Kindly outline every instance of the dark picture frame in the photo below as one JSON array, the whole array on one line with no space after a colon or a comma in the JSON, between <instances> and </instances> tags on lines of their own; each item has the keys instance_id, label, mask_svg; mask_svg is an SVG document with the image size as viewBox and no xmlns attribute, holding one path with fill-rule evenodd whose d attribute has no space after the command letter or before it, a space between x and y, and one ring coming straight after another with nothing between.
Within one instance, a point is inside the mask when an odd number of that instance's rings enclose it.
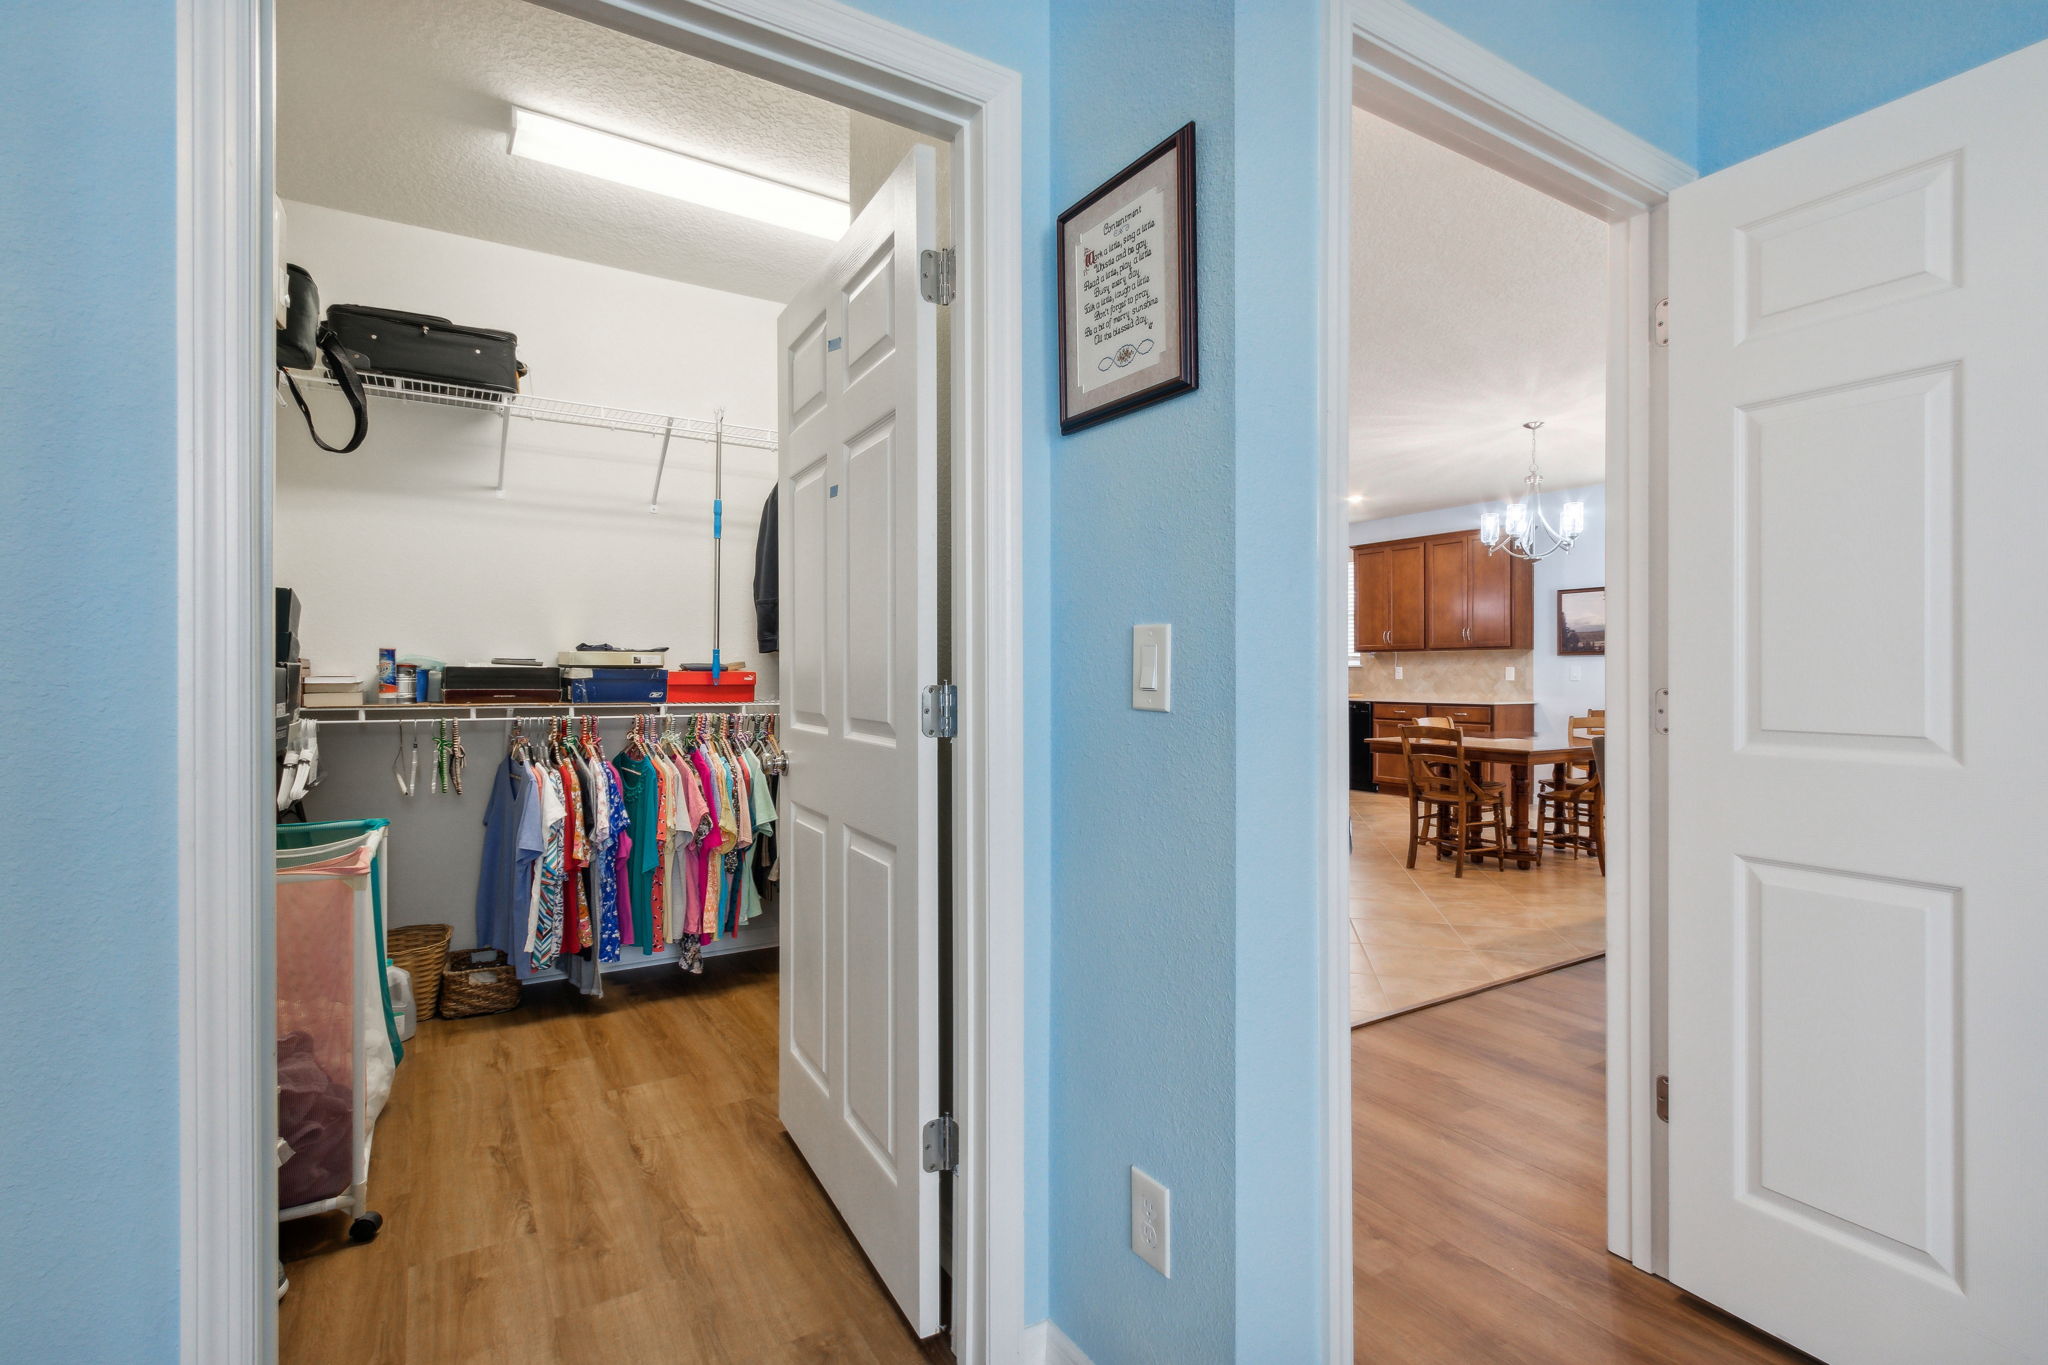
<instances>
[{"instance_id":1,"label":"dark picture frame","mask_svg":"<svg viewBox=\"0 0 2048 1365\"><path fill-rule=\"evenodd\" d=\"M1199 339L1196 252L1195 125L1189 122L1058 216L1058 330L1061 431L1071 433L1198 388Z\"/></svg>"},{"instance_id":2,"label":"dark picture frame","mask_svg":"<svg viewBox=\"0 0 2048 1365\"><path fill-rule=\"evenodd\" d=\"M1604 586L1557 590L1558 624L1558 654L1563 655L1604 656L1607 621Z\"/></svg>"}]
</instances>

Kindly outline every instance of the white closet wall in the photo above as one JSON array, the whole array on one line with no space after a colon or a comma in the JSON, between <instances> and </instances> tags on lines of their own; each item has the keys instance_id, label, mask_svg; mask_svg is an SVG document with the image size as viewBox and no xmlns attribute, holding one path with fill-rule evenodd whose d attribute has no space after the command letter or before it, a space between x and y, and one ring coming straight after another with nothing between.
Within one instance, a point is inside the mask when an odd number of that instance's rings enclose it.
<instances>
[{"instance_id":1,"label":"white closet wall","mask_svg":"<svg viewBox=\"0 0 2048 1365\"><path fill-rule=\"evenodd\" d=\"M279 411L274 581L300 592L302 649L318 672L370 674L380 645L457 662L523 654L547 659L582 640L674 647L672 663L710 658L711 448L690 441L672 443L659 515L648 513L659 438L519 420L512 425L506 497L494 496L500 421L486 413L372 399L371 435L359 451L342 457L317 450L292 407ZM777 418L773 349L777 303L297 202L287 203L286 258L311 270L325 304L354 303L448 316L458 322L516 332L534 394L707 419L722 405L730 422L773 429ZM755 648L752 571L759 512L775 477L771 452L727 448L725 490L724 656L762 670L762 696L773 696L773 663ZM333 393L311 395L328 437L346 431L346 411Z\"/></svg>"}]
</instances>

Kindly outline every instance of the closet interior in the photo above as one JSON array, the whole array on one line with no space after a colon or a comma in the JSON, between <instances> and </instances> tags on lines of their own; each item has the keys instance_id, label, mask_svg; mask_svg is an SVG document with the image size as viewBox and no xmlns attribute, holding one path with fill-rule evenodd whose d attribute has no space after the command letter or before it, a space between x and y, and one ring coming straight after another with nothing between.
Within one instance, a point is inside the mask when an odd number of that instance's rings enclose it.
<instances>
[{"instance_id":1,"label":"closet interior","mask_svg":"<svg viewBox=\"0 0 2048 1365\"><path fill-rule=\"evenodd\" d=\"M277 884L280 1171L280 1361L930 1360L945 1348L918 1340L777 1116L778 1002L789 756L779 663L779 536L802 536L805 522L777 514L778 316L919 137L805 94L521 0L277 0L276 160L280 378L271 538L277 601ZM554 125L681 153L766 186L768 219L680 197Z\"/></svg>"}]
</instances>

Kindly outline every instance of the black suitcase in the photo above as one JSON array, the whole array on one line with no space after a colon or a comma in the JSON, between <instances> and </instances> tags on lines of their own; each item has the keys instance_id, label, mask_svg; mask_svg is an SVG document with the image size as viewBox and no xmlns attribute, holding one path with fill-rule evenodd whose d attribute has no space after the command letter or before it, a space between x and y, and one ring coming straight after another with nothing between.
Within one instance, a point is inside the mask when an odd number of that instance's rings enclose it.
<instances>
[{"instance_id":1,"label":"black suitcase","mask_svg":"<svg viewBox=\"0 0 2048 1365\"><path fill-rule=\"evenodd\" d=\"M327 311L327 321L342 345L368 358L367 368L374 374L446 384L470 389L516 393L527 368L516 357L517 338L513 333L458 325L440 317L355 305L333 305Z\"/></svg>"}]
</instances>

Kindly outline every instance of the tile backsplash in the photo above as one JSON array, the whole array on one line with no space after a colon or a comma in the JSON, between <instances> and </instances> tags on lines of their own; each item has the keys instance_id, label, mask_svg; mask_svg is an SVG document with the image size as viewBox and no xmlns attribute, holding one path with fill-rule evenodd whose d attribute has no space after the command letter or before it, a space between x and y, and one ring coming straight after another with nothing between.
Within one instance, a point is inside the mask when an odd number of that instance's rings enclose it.
<instances>
[{"instance_id":1,"label":"tile backsplash","mask_svg":"<svg viewBox=\"0 0 2048 1365\"><path fill-rule=\"evenodd\" d=\"M1449 702L1533 702L1532 651L1487 650L1483 651L1387 652L1363 655L1363 664L1349 669L1351 696L1371 700L1437 700ZM1505 671L1509 667L1516 669L1516 681L1506 681ZM1398 681L1394 675L1396 665L1404 674Z\"/></svg>"}]
</instances>

